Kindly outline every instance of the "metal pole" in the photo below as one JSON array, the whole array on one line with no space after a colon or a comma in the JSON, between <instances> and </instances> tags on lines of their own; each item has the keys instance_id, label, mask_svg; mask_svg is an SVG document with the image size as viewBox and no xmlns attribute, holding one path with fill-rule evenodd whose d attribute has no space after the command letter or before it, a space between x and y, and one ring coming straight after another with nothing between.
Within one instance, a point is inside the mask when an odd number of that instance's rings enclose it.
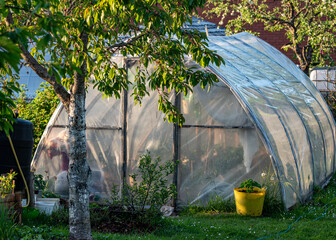
<instances>
[{"instance_id":1,"label":"metal pole","mask_svg":"<svg viewBox=\"0 0 336 240\"><path fill-rule=\"evenodd\" d=\"M127 119L128 99L128 91L125 89L123 89L121 99L121 107L122 121L121 125L122 129L121 134L121 144L122 172L122 190L124 187L126 182L127 170ZM128 71L128 68L127 59L123 59L123 65L126 71Z\"/></svg>"},{"instance_id":2,"label":"metal pole","mask_svg":"<svg viewBox=\"0 0 336 240\"><path fill-rule=\"evenodd\" d=\"M174 158L175 169L173 179L173 183L176 187L177 195L174 197L173 202L174 211L176 212L177 203L178 195L178 162L180 155L179 145L180 141L180 125L179 127L178 123L174 123L173 138L173 160ZM175 90L174 94L175 96L174 104L180 112L181 107L180 109L181 99L180 94L177 94Z\"/></svg>"}]
</instances>

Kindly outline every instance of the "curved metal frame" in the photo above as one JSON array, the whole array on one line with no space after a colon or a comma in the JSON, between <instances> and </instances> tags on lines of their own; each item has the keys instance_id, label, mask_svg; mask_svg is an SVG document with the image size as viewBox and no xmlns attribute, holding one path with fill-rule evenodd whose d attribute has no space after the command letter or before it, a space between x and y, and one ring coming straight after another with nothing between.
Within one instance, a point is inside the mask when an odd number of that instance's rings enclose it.
<instances>
[{"instance_id":1,"label":"curved metal frame","mask_svg":"<svg viewBox=\"0 0 336 240\"><path fill-rule=\"evenodd\" d=\"M334 133L333 128L328 115L320 103L315 96L304 83L300 81L302 85L311 95L311 96L316 102L325 115L327 119L333 136L334 148L334 170L335 168L335 156L336 146L335 137ZM319 118L317 118L317 116L315 112L310 105L306 103L309 108L310 108L318 122L321 133L323 143L324 147L325 161L325 165L326 167L326 162L327 156L326 158L325 141L325 136L321 126L321 122ZM273 59L268 56L254 47L250 45L249 45L240 39L233 37L235 39L238 41L239 41L251 48L254 48L255 50L269 59L277 65L283 69L285 69L284 67ZM286 71L290 74L296 79L297 79L293 73L289 71ZM334 120L334 124L335 126L335 122ZM327 177L326 173L325 176L326 177ZM298 94L300 94L299 91Z\"/></svg>"},{"instance_id":2,"label":"curved metal frame","mask_svg":"<svg viewBox=\"0 0 336 240\"><path fill-rule=\"evenodd\" d=\"M326 110L321 104L321 101L316 98L317 95L322 101L323 99L323 98L320 92L316 88L316 87L313 83L302 71L298 71L299 74L307 81L304 81L306 82L300 81L302 84L316 101L319 105L326 116L332 131L334 146L334 154L333 156L334 160L333 171L335 170L336 154L336 142L335 138L336 132L336 123L329 109L328 110L328 106ZM269 47L271 50L283 57L285 57L281 52L267 43L265 41L265 46ZM271 59L273 61L280 66L285 69L281 64ZM311 86L311 87L311 91L310 89L307 88L306 84ZM330 119L332 119L331 121L335 124L333 125L331 124ZM315 91L315 94L312 90L316 90ZM296 78L291 72L290 73ZM290 63L294 64L293 62ZM329 115L327 113L328 111Z\"/></svg>"},{"instance_id":3,"label":"curved metal frame","mask_svg":"<svg viewBox=\"0 0 336 240\"><path fill-rule=\"evenodd\" d=\"M314 180L314 154L312 148L312 144L310 138L310 132L309 132L304 119L303 120L302 116L297 108L284 92L280 89L278 85L273 82L270 78L266 77L265 74L261 72L261 71L254 67L251 67L260 73L263 76L270 81L270 82L275 88L279 90L279 92L283 94L283 95L291 106L292 106L299 117L306 131L306 137L308 141L312 159L312 166L313 182ZM237 49L251 56L249 53L238 48L231 43L224 40L222 41L224 41L232 46ZM260 60L257 62L268 67L275 71L273 68L262 61ZM245 60L239 57L235 54L231 52L229 52L233 54L243 61L247 63ZM314 112L309 108L314 116L315 116ZM297 89L293 88L295 92L296 92L299 94L296 90ZM284 80L285 80L281 75L280 77ZM306 102L304 102L306 106L307 106ZM325 156L325 152L324 150L324 154Z\"/></svg>"}]
</instances>

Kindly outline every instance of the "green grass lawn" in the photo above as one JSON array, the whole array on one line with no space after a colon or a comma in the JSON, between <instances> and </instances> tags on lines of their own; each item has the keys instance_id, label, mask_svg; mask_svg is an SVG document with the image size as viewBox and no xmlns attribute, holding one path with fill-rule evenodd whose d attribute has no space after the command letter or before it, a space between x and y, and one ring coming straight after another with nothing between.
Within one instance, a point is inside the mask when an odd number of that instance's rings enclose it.
<instances>
[{"instance_id":1,"label":"green grass lawn","mask_svg":"<svg viewBox=\"0 0 336 240\"><path fill-rule=\"evenodd\" d=\"M160 227L150 234L131 234L127 235L115 234L106 234L94 233L94 239L101 239L260 239L319 239L336 239L336 187L335 178L330 183L328 187L322 190L317 189L312 201L303 206L298 206L289 211L278 212L268 217L248 217L240 216L234 213L222 213L214 211L210 213L187 214L185 213L179 216L167 218ZM47 221L37 218L35 222L30 221L26 222L26 226L17 226L17 228L31 233L27 239L66 239L68 233L66 226L62 227L52 227L49 225L39 225L40 221ZM51 236L57 236L54 238L48 238ZM272 237L266 238L268 236Z\"/></svg>"},{"instance_id":2,"label":"green grass lawn","mask_svg":"<svg viewBox=\"0 0 336 240\"><path fill-rule=\"evenodd\" d=\"M287 233L279 234L279 232L286 230L296 219L289 215L283 218L261 217L257 218L243 217L232 214L220 214L215 216L194 216L178 217L170 219L165 227L151 234L141 235L112 235L106 236L106 239L257 239L273 235L275 235L267 239L336 239L336 220L332 217L325 217L314 222L312 217L308 217L301 219L293 225ZM105 238L96 238L100 240Z\"/></svg>"}]
</instances>

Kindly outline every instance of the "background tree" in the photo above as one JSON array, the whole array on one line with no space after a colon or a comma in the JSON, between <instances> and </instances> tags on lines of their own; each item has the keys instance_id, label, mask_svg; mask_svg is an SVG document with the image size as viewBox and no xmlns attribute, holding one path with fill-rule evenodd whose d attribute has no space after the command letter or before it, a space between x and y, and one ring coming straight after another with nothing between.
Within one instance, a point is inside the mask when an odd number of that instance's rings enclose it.
<instances>
[{"instance_id":1,"label":"background tree","mask_svg":"<svg viewBox=\"0 0 336 240\"><path fill-rule=\"evenodd\" d=\"M228 0L224 1L214 0L209 0L208 5L210 9L207 13L214 13L221 17L221 24L226 23L224 27L226 28L228 34L244 31L251 25L258 22L263 22L266 30L271 32L278 31L284 31L289 42L281 47L286 51L289 49L293 51L299 63L301 70L308 75L310 67L315 65L324 66L327 64L335 64L331 56L335 53L336 45L336 5L335 0L284 0L278 1L278 7L270 7L269 0ZM231 14L234 18L229 20Z\"/></svg>"},{"instance_id":2,"label":"background tree","mask_svg":"<svg viewBox=\"0 0 336 240\"><path fill-rule=\"evenodd\" d=\"M212 73L187 68L184 64L185 56L190 56L204 67L211 62L220 65L223 61L218 55L207 49L206 36L194 30L186 30L182 28L184 23L191 20L191 14L199 7L203 7L205 0L134 0L120 1L116 0L88 1L55 0L45 1L38 0L32 1L13 0L1 2L1 26L18 45L22 51L21 55L27 65L51 85L69 115L69 139L70 149L69 180L69 239L92 239L90 226L88 180L90 169L86 160L85 115L85 100L86 86L90 82L100 91L104 92L108 96L119 97L121 90L128 89L129 83L124 66L119 66L110 59L117 53L121 54L125 59L129 56L137 56L140 64L133 85L132 93L136 102L140 102L143 97L148 94L148 89L157 91L160 96L158 106L167 116L167 120L182 123L183 119L168 98L168 93L174 90L178 92L187 92L200 82L202 86L210 85L218 79ZM148 77L146 69L151 64L156 65L154 70Z\"/></svg>"},{"instance_id":3,"label":"background tree","mask_svg":"<svg viewBox=\"0 0 336 240\"><path fill-rule=\"evenodd\" d=\"M31 121L34 127L34 143L33 152L35 152L36 148L47 125L52 115L56 109L59 103L59 100L57 96L50 85L50 84L43 82L37 90L33 99L28 99L25 88L21 89L19 96L14 102L16 106L14 111L18 112L20 118Z\"/></svg>"}]
</instances>

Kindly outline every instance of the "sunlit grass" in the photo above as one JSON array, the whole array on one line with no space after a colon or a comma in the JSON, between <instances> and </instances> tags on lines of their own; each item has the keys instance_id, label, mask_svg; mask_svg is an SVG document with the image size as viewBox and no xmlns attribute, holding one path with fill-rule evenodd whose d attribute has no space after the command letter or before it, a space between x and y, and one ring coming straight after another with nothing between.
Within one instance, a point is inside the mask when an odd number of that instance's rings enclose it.
<instances>
[{"instance_id":1,"label":"sunlit grass","mask_svg":"<svg viewBox=\"0 0 336 240\"><path fill-rule=\"evenodd\" d=\"M336 186L334 178L326 189L317 189L312 200L303 206L296 206L290 211L282 211L270 216L252 217L240 216L234 213L225 212L230 209L222 206L222 210L215 210L213 205L208 211L199 212L195 215L190 214L167 218L163 226L149 234L137 234L137 233L126 235L93 233L94 239L191 239L286 239L336 239ZM54 233L58 231L56 227L52 228ZM64 232L64 227L59 230Z\"/></svg>"}]
</instances>

